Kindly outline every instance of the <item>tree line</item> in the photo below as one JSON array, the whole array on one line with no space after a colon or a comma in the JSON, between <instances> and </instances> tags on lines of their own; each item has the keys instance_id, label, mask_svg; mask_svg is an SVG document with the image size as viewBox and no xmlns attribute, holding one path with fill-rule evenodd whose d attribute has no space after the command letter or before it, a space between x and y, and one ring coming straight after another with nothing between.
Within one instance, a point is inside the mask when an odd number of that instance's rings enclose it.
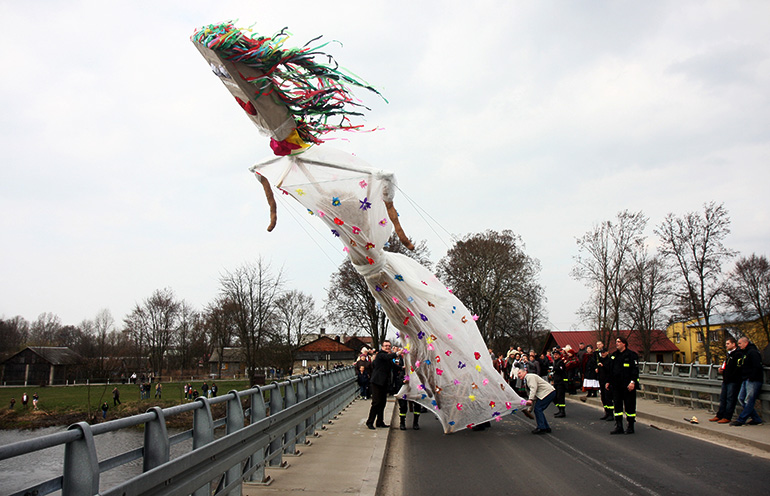
<instances>
[{"instance_id":1,"label":"tree line","mask_svg":"<svg viewBox=\"0 0 770 496\"><path fill-rule=\"evenodd\" d=\"M201 310L195 308L168 288L156 290L135 306L119 326L108 309L100 310L93 319L86 319L77 325L63 325L59 317L50 313L43 313L32 323L19 316L0 320L0 355L7 356L27 346L67 346L85 358L85 376L93 378L127 377L134 372L147 372L156 376L175 373L184 374L208 372L208 360L215 351L221 358L226 347L240 347L253 385L259 367L272 366L290 370L293 360L292 354L307 333L317 328L321 320L312 297L298 290L285 290L285 280L282 270L275 271L261 258L254 263L246 263L221 275L218 296Z\"/></svg>"},{"instance_id":2,"label":"tree line","mask_svg":"<svg viewBox=\"0 0 770 496\"><path fill-rule=\"evenodd\" d=\"M0 320L0 330L5 338L0 343L0 354L7 355L28 346L67 346L87 359L87 376L106 377L132 373L131 368L145 362L155 376L176 371L182 374L208 367L208 358L214 353L222 357L226 347L240 347L252 384L260 367L271 366L291 370L295 352L309 334L317 331L324 320L352 335L371 336L374 347L378 347L388 334L389 322L373 298L364 280L346 259L332 275L323 310L317 310L313 296L295 289L288 289L282 268L275 270L262 258L253 263L246 263L220 276L218 296L199 311L168 288L156 290L132 309L119 325L106 309L76 325L63 325L58 316L46 312L30 323L20 316ZM492 347L504 349L513 338L534 348L544 329L544 290L538 281L540 266L537 260L526 255L521 237L508 230L470 234L458 240L436 266L437 275L479 317L477 324L486 342ZM429 268L433 268L425 241L418 242L414 251L407 250L394 233L385 249L410 256Z\"/></svg>"},{"instance_id":3,"label":"tree line","mask_svg":"<svg viewBox=\"0 0 770 496\"><path fill-rule=\"evenodd\" d=\"M666 328L669 323L699 319L704 337L706 362L713 363L722 346L721 338L713 341L709 332L718 313L732 313L737 321L756 322L760 338L766 343L770 343L770 265L766 255L753 254L744 256L726 246L725 241L730 232L730 216L723 204L704 203L702 211L676 215L670 212L654 230L655 238L649 239L645 234L649 219L641 212L620 211L615 219L602 222L577 239L578 251L571 276L581 281L590 289L590 297L578 311L583 323L599 331L598 339L609 342L621 328L637 333L644 348L643 353L647 359L656 335L650 331Z\"/></svg>"}]
</instances>

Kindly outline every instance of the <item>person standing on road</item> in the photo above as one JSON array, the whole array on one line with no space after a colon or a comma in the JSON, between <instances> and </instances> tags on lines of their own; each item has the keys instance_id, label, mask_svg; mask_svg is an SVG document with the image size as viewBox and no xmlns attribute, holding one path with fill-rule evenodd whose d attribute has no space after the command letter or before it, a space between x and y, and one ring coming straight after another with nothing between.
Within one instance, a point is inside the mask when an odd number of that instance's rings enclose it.
<instances>
[{"instance_id":1,"label":"person standing on road","mask_svg":"<svg viewBox=\"0 0 770 496\"><path fill-rule=\"evenodd\" d=\"M764 373L761 355L755 345L749 341L748 337L742 337L738 339L738 345L744 354L738 361L740 373L743 380L739 394L738 399L743 408L741 413L736 420L729 424L733 426L741 426L747 423L750 425L758 425L764 422L755 410L755 401L759 397L764 379Z\"/></svg>"},{"instance_id":2,"label":"person standing on road","mask_svg":"<svg viewBox=\"0 0 770 496\"><path fill-rule=\"evenodd\" d=\"M602 348L597 365L597 373L600 386L600 396L605 414L600 420L610 421L614 420L614 407L612 395L607 386L609 382L610 372L612 361L608 349Z\"/></svg>"},{"instance_id":3,"label":"person standing on road","mask_svg":"<svg viewBox=\"0 0 770 496\"><path fill-rule=\"evenodd\" d=\"M406 419L408 411L413 413L413 422L412 426L413 430L420 430L419 421L420 415L426 411L422 406L412 401L402 398L398 398L397 400L399 411L399 430L406 430ZM396 368L395 383L399 385L404 383L405 373L405 366L402 358L398 357L394 362Z\"/></svg>"},{"instance_id":4,"label":"person standing on road","mask_svg":"<svg viewBox=\"0 0 770 496\"><path fill-rule=\"evenodd\" d=\"M536 374L528 373L526 369L519 369L517 373L519 378L523 383L528 393L527 407L534 404L534 413L537 424L537 428L532 431L533 434L541 434L550 433L551 429L544 415L544 411L547 407L554 399L556 395L556 389Z\"/></svg>"},{"instance_id":5,"label":"person standing on road","mask_svg":"<svg viewBox=\"0 0 770 496\"><path fill-rule=\"evenodd\" d=\"M596 356L591 345L586 345L586 352L583 356L582 366L583 374L583 388L586 393L586 395L580 398L584 403L588 397L597 397L597 392L600 388L600 385L598 381Z\"/></svg>"},{"instance_id":6,"label":"person standing on road","mask_svg":"<svg viewBox=\"0 0 770 496\"><path fill-rule=\"evenodd\" d=\"M566 366L559 350L554 350L552 354L554 359L553 370L553 384L556 392L554 402L559 411L553 416L557 418L562 418L566 416L566 392L568 380L568 376Z\"/></svg>"},{"instance_id":7,"label":"person standing on road","mask_svg":"<svg viewBox=\"0 0 770 496\"><path fill-rule=\"evenodd\" d=\"M385 340L382 344L380 351L377 352L373 361L370 383L372 401L368 418L366 424L369 429L375 429L375 427L380 427L385 428L390 426L385 424L383 420L389 386L392 378L395 365L394 360L399 356L391 351L391 341Z\"/></svg>"},{"instance_id":8,"label":"person standing on road","mask_svg":"<svg viewBox=\"0 0 770 496\"><path fill-rule=\"evenodd\" d=\"M719 407L714 417L708 420L712 422L729 423L732 419L736 404L742 381L740 372L738 369L738 361L744 352L738 348L737 341L733 336L726 338L725 345L727 352L725 360L719 370L723 380L721 388Z\"/></svg>"},{"instance_id":9,"label":"person standing on road","mask_svg":"<svg viewBox=\"0 0 770 496\"><path fill-rule=\"evenodd\" d=\"M633 435L636 415L636 391L638 387L638 355L628 348L628 340L624 337L617 337L616 342L617 350L611 355L610 372L610 379L606 387L611 390L613 396L615 428L610 434L623 434L623 413L625 409L628 426L624 433Z\"/></svg>"}]
</instances>

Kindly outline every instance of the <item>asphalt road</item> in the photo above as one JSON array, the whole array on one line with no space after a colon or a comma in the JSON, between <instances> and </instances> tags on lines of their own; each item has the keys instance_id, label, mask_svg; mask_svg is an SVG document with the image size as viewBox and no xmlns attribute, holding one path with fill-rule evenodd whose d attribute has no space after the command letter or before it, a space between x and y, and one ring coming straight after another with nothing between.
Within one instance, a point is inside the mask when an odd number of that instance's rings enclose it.
<instances>
[{"instance_id":1,"label":"asphalt road","mask_svg":"<svg viewBox=\"0 0 770 496\"><path fill-rule=\"evenodd\" d=\"M555 408L551 405L546 411L553 433L533 436L534 422L517 413L492 423L492 428L479 432L465 430L445 436L439 422L429 414L422 415L420 431L411 430L411 413L405 431L391 430L378 496L410 495L502 495L535 494L539 496L554 495L685 495L766 494L770 485L770 459L753 455L637 422L635 435L608 435L615 423L597 420L602 414L596 408L569 402L566 419L554 419Z\"/></svg>"}]
</instances>

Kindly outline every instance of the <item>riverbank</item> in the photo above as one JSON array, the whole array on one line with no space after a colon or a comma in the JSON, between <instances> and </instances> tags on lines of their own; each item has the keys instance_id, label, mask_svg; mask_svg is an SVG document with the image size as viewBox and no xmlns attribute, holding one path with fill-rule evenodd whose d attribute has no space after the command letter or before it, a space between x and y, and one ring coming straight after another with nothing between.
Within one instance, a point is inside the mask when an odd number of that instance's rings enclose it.
<instances>
[{"instance_id":1,"label":"riverbank","mask_svg":"<svg viewBox=\"0 0 770 496\"><path fill-rule=\"evenodd\" d=\"M140 404L136 402L130 405L120 405L110 408L104 419L101 410L88 412L80 410L63 410L53 411L17 408L12 410L8 409L0 411L0 429L4 430L19 429L35 429L47 427L66 426L83 421L93 424L144 413L150 408L156 406L163 408L174 406L177 402L170 401L148 402ZM192 425L192 413L188 412L167 418L166 423L168 428L189 429ZM216 418L225 415L225 404L212 405L212 415Z\"/></svg>"},{"instance_id":2,"label":"riverbank","mask_svg":"<svg viewBox=\"0 0 770 496\"><path fill-rule=\"evenodd\" d=\"M0 429L35 429L44 427L65 426L84 421L92 424L105 421L102 417L101 405L106 402L108 406L106 421L142 413L155 406L166 408L186 402L183 390L185 383L162 383L162 398L155 398L153 389L153 397L146 399L140 399L137 384L56 386L28 388L20 387L0 387ZM217 381L219 396L232 390L243 390L248 388L248 382L241 380ZM192 424L192 413L173 416L166 421L169 427L188 429ZM215 418L224 414L224 404L212 407ZM116 406L113 398L113 390L117 387L121 403ZM31 398L36 392L39 396L38 409L34 409ZM26 392L30 398L26 409L22 404L21 397ZM194 387L200 392L202 383L195 383ZM10 406L12 397L16 401L12 409Z\"/></svg>"}]
</instances>

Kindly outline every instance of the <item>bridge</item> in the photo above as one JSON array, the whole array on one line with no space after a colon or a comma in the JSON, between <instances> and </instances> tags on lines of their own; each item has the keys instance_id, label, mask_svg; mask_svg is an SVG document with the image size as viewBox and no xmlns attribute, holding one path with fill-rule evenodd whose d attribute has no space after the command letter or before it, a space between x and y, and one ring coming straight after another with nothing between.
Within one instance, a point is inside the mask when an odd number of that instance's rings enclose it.
<instances>
[{"instance_id":1,"label":"bridge","mask_svg":"<svg viewBox=\"0 0 770 496\"><path fill-rule=\"evenodd\" d=\"M354 389L351 370L322 378L313 378L319 387L311 392L308 377L257 391L266 400L264 413L255 399L254 422L245 427L227 426L227 419L216 420L229 434L199 446L188 455L161 463L115 488L100 488L103 494L243 494L248 496L289 492L316 494L474 494L490 492L509 494L523 490L551 494L717 494L770 486L770 429L767 425L735 427L707 422L719 381L709 377L709 368L674 365L643 364L645 397L639 399L637 433L633 436L609 436L610 424L599 420L601 406L591 398L584 404L569 397L566 418L551 421L554 432L548 436L531 436L533 422L520 415L507 416L484 432L463 431L449 436L443 435L439 423L426 414L419 431L391 429L368 430L364 424L369 402L353 401ZM0 494L49 494L56 483L51 481L11 493L0 486ZM66 494L93 494L97 492L68 492L66 463L59 487ZM259 447L257 460L237 447L255 443ZM230 402L258 394L253 389L221 400ZM117 460L97 461L97 471L116 464ZM305 387L305 399L289 397ZM8 457L8 446L0 447L0 460ZM710 392L693 395L693 390L705 388ZM250 418L252 411L249 407L240 418ZM763 390L763 411L769 395ZM229 437L240 438L240 442L222 441ZM196 437L194 431L176 436ZM143 457L143 449L129 457ZM694 414L700 423L687 422ZM70 462L69 469L77 468L80 463ZM228 405L228 414L238 407ZM393 409L393 422L397 423L397 414ZM158 416L156 411L144 415Z\"/></svg>"}]
</instances>

